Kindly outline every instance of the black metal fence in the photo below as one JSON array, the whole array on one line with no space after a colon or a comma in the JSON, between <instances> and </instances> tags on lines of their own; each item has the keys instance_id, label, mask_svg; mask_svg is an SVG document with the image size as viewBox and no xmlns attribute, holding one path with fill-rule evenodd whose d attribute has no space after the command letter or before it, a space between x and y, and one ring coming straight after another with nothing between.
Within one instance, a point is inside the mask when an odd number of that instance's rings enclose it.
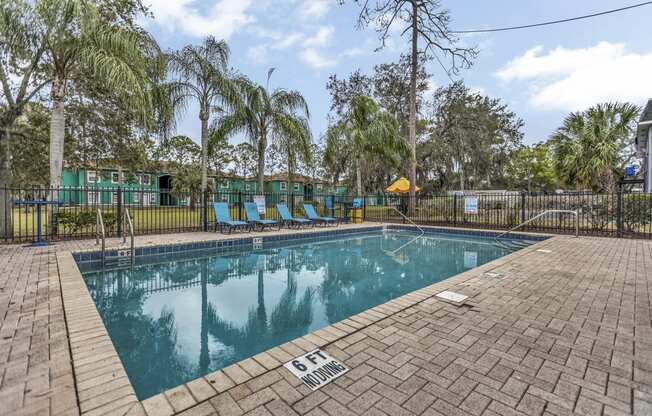
<instances>
[{"instance_id":1,"label":"black metal fence","mask_svg":"<svg viewBox=\"0 0 652 416\"><path fill-rule=\"evenodd\" d=\"M96 212L101 210L108 236L122 235L124 228L123 214L128 210L132 218L136 235L149 234L212 230L215 220L212 202L228 202L232 219L245 220L244 202L254 202L255 192L220 190L205 193L175 192L168 190L121 187L106 188L0 188L0 243L16 243L36 240L40 230L42 239L48 241L95 237ZM643 238L652 238L652 194L634 193L534 195L514 193L479 193L475 195L420 195L415 198L413 212L407 196L367 195L361 199L360 215L367 221L390 222L406 222L404 215L417 224L492 229L508 229L546 210L572 210L578 213L580 234ZM265 218L280 219L275 205L281 202L286 203L295 216L305 216L302 205L305 201L312 203L320 214L348 220L353 213L355 197L345 195L276 193L266 192L265 197ZM575 233L575 220L572 214L552 214L528 224L523 230L557 233ZM51 201L39 207L35 206L34 201Z\"/></svg>"},{"instance_id":2,"label":"black metal fence","mask_svg":"<svg viewBox=\"0 0 652 416\"><path fill-rule=\"evenodd\" d=\"M107 236L119 236L125 231L124 213L128 210L133 222L135 235L214 230L215 221L213 202L228 202L232 219L245 220L244 202L254 202L255 192L224 190L203 193L179 192L168 190L121 187L101 188L64 188L0 188L0 243L16 243L37 240L40 229L41 239L48 241L95 237L97 210L101 211ZM348 220L352 197L343 195L321 194L264 193L266 208L264 218L279 219L276 203L286 203L295 216L304 216L303 203L308 202L314 205L318 213Z\"/></svg>"},{"instance_id":3,"label":"black metal fence","mask_svg":"<svg viewBox=\"0 0 652 416\"><path fill-rule=\"evenodd\" d=\"M543 195L536 195L513 193L480 193L475 195L443 195L419 196L415 198L414 210L410 213L409 198L404 196L380 197L365 198L364 217L366 221L397 222L407 222L401 213L417 224L507 230L547 210L569 210L577 212L580 234L619 237L652 238L652 194L636 193L574 193ZM570 213L551 213L523 226L522 231L558 233L576 233L575 215Z\"/></svg>"}]
</instances>

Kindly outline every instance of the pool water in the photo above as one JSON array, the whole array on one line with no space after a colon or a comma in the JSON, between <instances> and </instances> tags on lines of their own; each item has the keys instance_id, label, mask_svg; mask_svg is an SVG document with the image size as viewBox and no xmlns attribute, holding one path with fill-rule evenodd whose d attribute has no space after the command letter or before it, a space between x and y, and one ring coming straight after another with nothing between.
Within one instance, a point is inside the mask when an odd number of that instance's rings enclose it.
<instances>
[{"instance_id":1,"label":"pool water","mask_svg":"<svg viewBox=\"0 0 652 416\"><path fill-rule=\"evenodd\" d=\"M259 250L216 255L206 254L176 258L170 256L154 258L133 268L84 272L84 278L137 395L141 400L224 367L405 294L500 257L511 252L487 238L451 235L428 235L414 240L415 235L408 232L377 231L353 236L272 246Z\"/></svg>"}]
</instances>

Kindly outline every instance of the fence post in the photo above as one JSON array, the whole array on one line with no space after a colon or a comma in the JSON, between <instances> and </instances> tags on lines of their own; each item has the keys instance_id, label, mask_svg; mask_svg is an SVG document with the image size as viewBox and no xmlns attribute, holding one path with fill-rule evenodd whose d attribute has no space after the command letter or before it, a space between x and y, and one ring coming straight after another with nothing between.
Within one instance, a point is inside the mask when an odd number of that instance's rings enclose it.
<instances>
[{"instance_id":1,"label":"fence post","mask_svg":"<svg viewBox=\"0 0 652 416\"><path fill-rule=\"evenodd\" d=\"M623 211L623 206L622 189L619 189L617 193L617 237L620 238L622 237L623 225L622 217Z\"/></svg>"},{"instance_id":2,"label":"fence post","mask_svg":"<svg viewBox=\"0 0 652 416\"><path fill-rule=\"evenodd\" d=\"M207 211L208 199L208 194L206 189L205 189L203 190L202 191L202 221L203 219L202 228L204 232L208 232L208 221L207 217L208 209Z\"/></svg>"},{"instance_id":3,"label":"fence post","mask_svg":"<svg viewBox=\"0 0 652 416\"><path fill-rule=\"evenodd\" d=\"M526 194L527 193L523 192L521 194L521 216L520 214L521 219L521 223L525 222L526 216L525 206L526 200Z\"/></svg>"},{"instance_id":4,"label":"fence post","mask_svg":"<svg viewBox=\"0 0 652 416\"><path fill-rule=\"evenodd\" d=\"M456 192L453 196L454 196L453 201L453 225L457 225L457 212L458 196Z\"/></svg>"},{"instance_id":5,"label":"fence post","mask_svg":"<svg viewBox=\"0 0 652 416\"><path fill-rule=\"evenodd\" d=\"M366 217L366 197L363 192L362 199L362 219L361 217L362 222L364 222Z\"/></svg>"},{"instance_id":6,"label":"fence post","mask_svg":"<svg viewBox=\"0 0 652 416\"><path fill-rule=\"evenodd\" d=\"M123 238L123 213L122 200L123 194L122 187L118 185L117 190L117 210L116 214L117 230L118 237Z\"/></svg>"},{"instance_id":7,"label":"fence post","mask_svg":"<svg viewBox=\"0 0 652 416\"><path fill-rule=\"evenodd\" d=\"M242 215L242 208L243 204L242 197L242 191L240 190L238 190L237 200L238 210L238 220L242 220L243 216Z\"/></svg>"},{"instance_id":8,"label":"fence post","mask_svg":"<svg viewBox=\"0 0 652 416\"><path fill-rule=\"evenodd\" d=\"M293 216L294 215L295 209L295 196L294 191L292 191L290 201L290 212Z\"/></svg>"}]
</instances>

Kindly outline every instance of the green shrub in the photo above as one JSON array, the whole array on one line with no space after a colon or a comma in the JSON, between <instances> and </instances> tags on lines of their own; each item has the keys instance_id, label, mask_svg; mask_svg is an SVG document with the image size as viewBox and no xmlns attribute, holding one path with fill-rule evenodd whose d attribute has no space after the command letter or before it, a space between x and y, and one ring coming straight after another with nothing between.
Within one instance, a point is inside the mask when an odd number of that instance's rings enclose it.
<instances>
[{"instance_id":1,"label":"green shrub","mask_svg":"<svg viewBox=\"0 0 652 416\"><path fill-rule=\"evenodd\" d=\"M636 232L641 230L639 229L652 223L652 195L646 194L639 194L641 195L632 194L623 196L623 210L622 219L625 230L629 232Z\"/></svg>"},{"instance_id":2,"label":"green shrub","mask_svg":"<svg viewBox=\"0 0 652 416\"><path fill-rule=\"evenodd\" d=\"M83 229L96 226L96 213L92 211L65 211L57 213L57 219L58 225L68 232L73 234ZM103 212L102 216L106 232L111 230L116 226L117 221L115 213L111 212Z\"/></svg>"}]
</instances>

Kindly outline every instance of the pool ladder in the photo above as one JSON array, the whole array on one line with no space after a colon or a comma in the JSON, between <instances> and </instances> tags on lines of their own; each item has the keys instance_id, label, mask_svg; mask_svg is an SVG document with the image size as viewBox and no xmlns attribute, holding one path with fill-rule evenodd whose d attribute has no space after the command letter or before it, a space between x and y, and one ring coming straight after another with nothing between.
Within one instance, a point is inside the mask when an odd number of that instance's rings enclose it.
<instances>
[{"instance_id":1,"label":"pool ladder","mask_svg":"<svg viewBox=\"0 0 652 416\"><path fill-rule=\"evenodd\" d=\"M536 220L549 214L558 213L562 213L573 214L575 218L575 237L579 237L579 216L577 210L560 210L552 209L550 210L546 210L524 221L513 227L508 230L501 233L494 238L496 244L500 246L511 250L524 248L528 244L524 244L516 242L505 242L499 240L512 232Z\"/></svg>"},{"instance_id":2,"label":"pool ladder","mask_svg":"<svg viewBox=\"0 0 652 416\"><path fill-rule=\"evenodd\" d=\"M126 219L129 231L130 241L130 249L118 249L117 251L118 255L108 258L106 256L106 245L105 241L106 237L106 233L102 213L100 209L97 209L96 220L96 245L99 244L101 238L101 262L103 267L109 260L113 264L114 259L117 266L133 266L135 262L134 235L134 231L133 222L127 207L125 207L123 212L124 212L123 222ZM123 234L123 244L126 243L126 235Z\"/></svg>"}]
</instances>

